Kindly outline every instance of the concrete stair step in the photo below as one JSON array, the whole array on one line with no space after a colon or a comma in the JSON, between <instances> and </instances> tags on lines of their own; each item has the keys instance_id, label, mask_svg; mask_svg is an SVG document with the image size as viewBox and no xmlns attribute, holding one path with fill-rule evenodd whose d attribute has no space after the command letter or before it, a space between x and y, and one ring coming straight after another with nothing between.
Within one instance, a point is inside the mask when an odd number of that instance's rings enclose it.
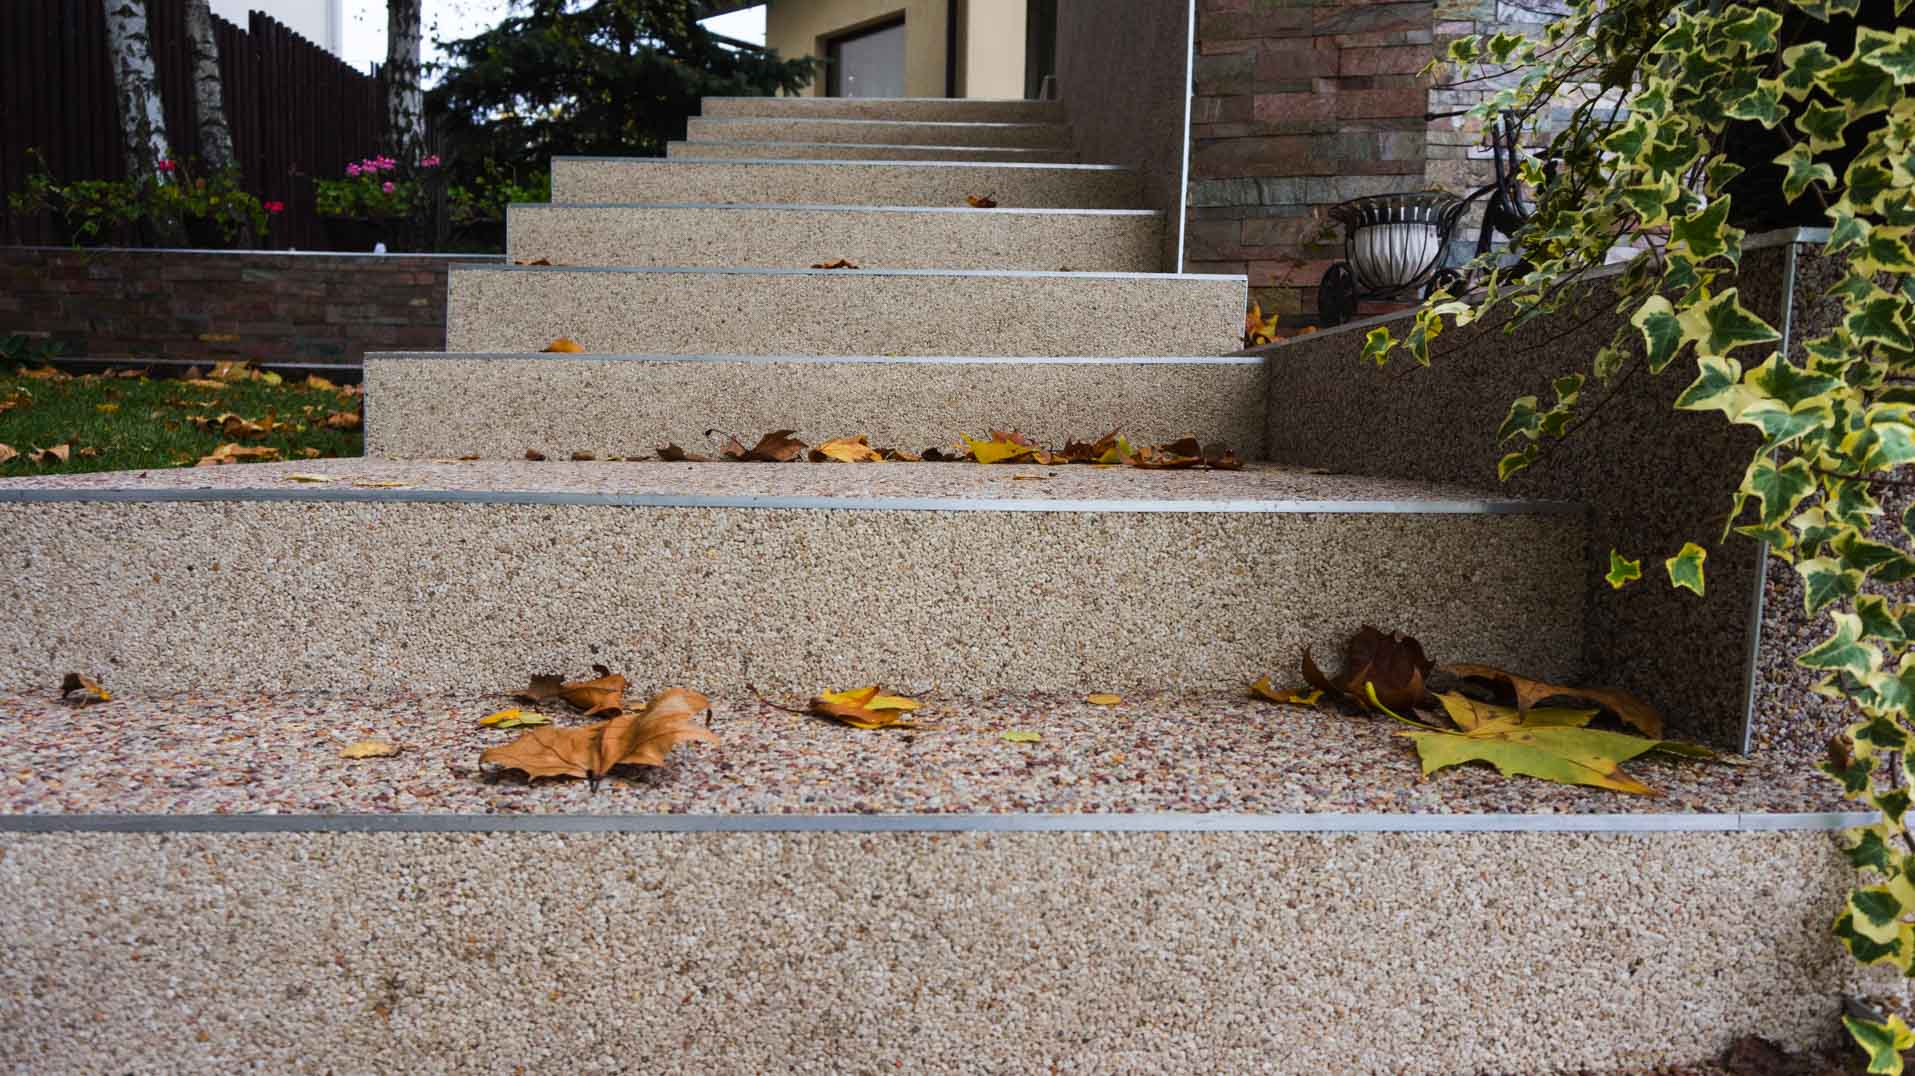
<instances>
[{"instance_id":1,"label":"concrete stair step","mask_svg":"<svg viewBox=\"0 0 1915 1076\"><path fill-rule=\"evenodd\" d=\"M1227 445L1244 460L1262 457L1264 372L1261 360L1237 358L848 358L448 353L372 353L365 358L367 455L375 457L521 459L529 448L561 461L582 450L598 456L647 456L665 442L712 454L705 430L718 428L754 438L775 429L794 428L807 444L863 433L878 447L912 450L955 446L960 433L983 438L993 429L1014 429L1059 449L1071 439L1091 440L1120 425L1137 444L1162 443L1186 436Z\"/></svg>"},{"instance_id":2,"label":"concrete stair step","mask_svg":"<svg viewBox=\"0 0 1915 1076\"><path fill-rule=\"evenodd\" d=\"M1063 123L1066 117L1062 102L1013 99L795 97L706 97L700 102L703 116L754 116L788 118L833 118L928 122Z\"/></svg>"},{"instance_id":3,"label":"concrete stair step","mask_svg":"<svg viewBox=\"0 0 1915 1076\"><path fill-rule=\"evenodd\" d=\"M1237 348L1247 285L1244 277L939 270L626 269L458 265L449 273L447 350L462 352L538 352L559 336L572 337L590 353L786 355L1221 355Z\"/></svg>"},{"instance_id":4,"label":"concrete stair step","mask_svg":"<svg viewBox=\"0 0 1915 1076\"><path fill-rule=\"evenodd\" d=\"M1145 210L1021 210L930 207L853 207L822 205L513 205L508 212L508 254L518 260L546 259L553 265L615 267L734 267L801 268L846 258L865 268L1152 272L1161 264L1163 215Z\"/></svg>"},{"instance_id":5,"label":"concrete stair step","mask_svg":"<svg viewBox=\"0 0 1915 1076\"><path fill-rule=\"evenodd\" d=\"M733 142L700 141L682 142L667 143L667 159L763 159L767 158L849 160L999 161L1017 163L1076 163L1079 157L1074 150L1055 148L915 145L911 144L872 144L825 142L814 143L761 141Z\"/></svg>"},{"instance_id":6,"label":"concrete stair step","mask_svg":"<svg viewBox=\"0 0 1915 1076\"><path fill-rule=\"evenodd\" d=\"M0 482L0 522L23 569L0 579L0 691L45 687L74 669L92 672L118 692L446 692L517 681L529 670L595 661L715 692L817 690L819 685L906 681L968 692L1055 690L1237 691L1261 673L1296 669L1304 646L1331 654L1358 625L1373 621L1417 634L1433 653L1464 656L1545 677L1572 676L1581 654L1585 517L1575 505L1489 500L1443 487L1253 467L1239 472L922 464L470 463L322 459L291 464L44 477Z\"/></svg>"},{"instance_id":7,"label":"concrete stair step","mask_svg":"<svg viewBox=\"0 0 1915 1076\"><path fill-rule=\"evenodd\" d=\"M694 143L766 141L773 142L889 144L1069 149L1072 145L1070 127L1060 123L903 122L878 120L748 116L697 116L688 118L687 139Z\"/></svg>"},{"instance_id":8,"label":"concrete stair step","mask_svg":"<svg viewBox=\"0 0 1915 1076\"><path fill-rule=\"evenodd\" d=\"M1363 815L1300 820L1222 817L683 816L514 818L386 813L359 816L15 817L7 825L71 831L0 833L0 925L9 939L10 1020L0 1057L19 1071L364 1071L493 1071L506 1059L535 1071L614 1071L642 1056L646 1069L691 1072L1108 1070L1238 1072L1622 1072L1706 1064L1747 1034L1800 1050L1836 1041L1842 994L1907 994L1838 951L1827 922L1855 881L1828 830L1847 818L1755 815L1491 818L1518 832L1478 832L1469 816ZM1003 743L1004 767L1074 778L1029 748ZM334 785L406 762L405 757L332 767ZM532 792L586 809L592 798L574 783ZM1427 909L1469 907L1486 927ZM638 779L671 794L673 771ZM1483 1002L1484 983L1509 984L1493 1006ZM1178 756L1160 765L1196 771L1197 760Z\"/></svg>"},{"instance_id":9,"label":"concrete stair step","mask_svg":"<svg viewBox=\"0 0 1915 1076\"><path fill-rule=\"evenodd\" d=\"M965 207L970 196L991 197L1003 208L1141 208L1137 174L1113 165L982 162L938 162L554 157L552 161L552 202L557 203L680 203L825 204Z\"/></svg>"}]
</instances>

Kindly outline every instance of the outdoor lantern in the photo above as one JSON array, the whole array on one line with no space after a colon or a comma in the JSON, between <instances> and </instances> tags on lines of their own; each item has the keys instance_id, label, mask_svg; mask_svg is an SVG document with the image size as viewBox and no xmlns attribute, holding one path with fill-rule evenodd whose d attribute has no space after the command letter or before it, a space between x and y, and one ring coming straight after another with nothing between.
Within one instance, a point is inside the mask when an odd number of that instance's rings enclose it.
<instances>
[{"instance_id":1,"label":"outdoor lantern","mask_svg":"<svg viewBox=\"0 0 1915 1076\"><path fill-rule=\"evenodd\" d=\"M1361 299L1394 298L1427 284L1444 259L1450 234L1467 205L1467 200L1444 191L1362 197L1333 206L1328 212L1345 230L1345 259L1332 265L1321 280L1318 306L1323 323L1337 325L1353 316Z\"/></svg>"}]
</instances>

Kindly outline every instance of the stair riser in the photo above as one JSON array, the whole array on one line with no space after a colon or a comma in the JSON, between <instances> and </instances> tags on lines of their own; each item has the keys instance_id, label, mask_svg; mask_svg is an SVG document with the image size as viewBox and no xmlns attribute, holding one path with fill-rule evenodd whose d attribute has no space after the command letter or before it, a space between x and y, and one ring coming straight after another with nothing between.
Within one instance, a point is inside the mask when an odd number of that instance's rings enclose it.
<instances>
[{"instance_id":1,"label":"stair riser","mask_svg":"<svg viewBox=\"0 0 1915 1076\"><path fill-rule=\"evenodd\" d=\"M1081 166L1018 166L988 163L828 162L765 163L696 160L557 158L552 161L552 202L557 203L700 203L875 205L965 207L969 196L991 196L1004 208L1128 209L1142 206L1135 173L1119 170L1096 170Z\"/></svg>"},{"instance_id":2,"label":"stair riser","mask_svg":"<svg viewBox=\"0 0 1915 1076\"><path fill-rule=\"evenodd\" d=\"M1745 834L927 834L839 833L72 834L0 836L0 925L12 948L0 978L12 1002L0 1062L20 1071L364 1071L493 1071L507 1058L543 1071L601 1071L642 1058L648 1071L925 1071L1117 1070L1215 1072L1554 1072L1700 1063L1754 1033L1800 1051L1835 1035L1841 994L1906 993L1838 951L1826 923L1854 879L1825 832ZM589 811L585 789L545 786L538 793ZM669 770L655 777L661 811L671 799ZM935 765L935 733L924 734L926 765Z\"/></svg>"},{"instance_id":3,"label":"stair riser","mask_svg":"<svg viewBox=\"0 0 1915 1076\"><path fill-rule=\"evenodd\" d=\"M1071 150L977 147L969 146L866 145L850 143L743 142L670 142L667 147L667 157L673 159L766 159L985 161L1020 163L1077 163L1078 155Z\"/></svg>"},{"instance_id":4,"label":"stair riser","mask_svg":"<svg viewBox=\"0 0 1915 1076\"><path fill-rule=\"evenodd\" d=\"M1219 355L1237 346L1246 289L1242 279L1189 277L989 276L841 272L785 273L620 272L597 270L506 270L455 267L448 289L448 352L538 352L558 336L572 336L589 352L604 354L867 355Z\"/></svg>"},{"instance_id":5,"label":"stair riser","mask_svg":"<svg viewBox=\"0 0 1915 1076\"><path fill-rule=\"evenodd\" d=\"M832 363L549 359L520 356L457 358L374 356L366 358L366 453L376 457L518 459L530 448L560 460L582 450L605 456L647 455L666 442L707 451L706 429L719 428L750 436L792 427L807 444L863 432L875 445L913 450L954 445L960 432L984 438L990 429L1014 429L1058 447L1071 438L1091 439L1118 425L1141 444L1192 436L1227 444L1246 460L1262 454L1263 371L1260 365L1091 363L1062 364Z\"/></svg>"},{"instance_id":6,"label":"stair riser","mask_svg":"<svg viewBox=\"0 0 1915 1076\"><path fill-rule=\"evenodd\" d=\"M515 260L547 259L554 265L617 267L734 267L799 268L846 258L866 268L913 268L1111 272L1156 272L1160 267L1163 219L1156 214L1074 213L836 211L823 208L592 206L513 206L509 213L508 250Z\"/></svg>"},{"instance_id":7,"label":"stair riser","mask_svg":"<svg viewBox=\"0 0 1915 1076\"><path fill-rule=\"evenodd\" d=\"M701 114L708 117L741 116L860 119L894 121L990 123L1063 123L1066 117L1060 101L927 98L773 97L706 97L701 102Z\"/></svg>"},{"instance_id":8,"label":"stair riser","mask_svg":"<svg viewBox=\"0 0 1915 1076\"><path fill-rule=\"evenodd\" d=\"M73 669L94 672L115 692L511 690L530 673L605 663L648 685L679 684L715 694L774 689L796 693L881 681L916 690L1237 690L1265 671L1290 680L1306 645L1327 656L1366 621L1416 633L1430 653L1483 661L1543 677L1570 676L1580 650L1584 528L1580 515L1293 512L981 511L582 504L430 503L398 493L359 500L0 503L0 522L24 571L0 580L0 688L46 690ZM743 480L754 465L681 464L736 469Z\"/></svg>"},{"instance_id":9,"label":"stair riser","mask_svg":"<svg viewBox=\"0 0 1915 1076\"><path fill-rule=\"evenodd\" d=\"M911 144L958 146L1069 148L1072 143L1067 126L1040 124L931 124L861 121L799 120L752 117L692 117L688 119L688 139L694 142L777 142Z\"/></svg>"}]
</instances>

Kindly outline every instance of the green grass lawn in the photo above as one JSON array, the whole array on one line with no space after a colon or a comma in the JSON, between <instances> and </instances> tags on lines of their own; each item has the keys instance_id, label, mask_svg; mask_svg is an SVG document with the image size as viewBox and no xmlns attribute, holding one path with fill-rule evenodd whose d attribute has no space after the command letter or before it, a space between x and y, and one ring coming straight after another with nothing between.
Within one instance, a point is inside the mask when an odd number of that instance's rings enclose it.
<instances>
[{"instance_id":1,"label":"green grass lawn","mask_svg":"<svg viewBox=\"0 0 1915 1076\"><path fill-rule=\"evenodd\" d=\"M227 444L276 449L280 459L361 455L360 399L355 391L264 375L252 370L220 371L228 380L170 380L96 375L47 375L43 369L0 369L0 457L18 453L0 464L0 477L190 466ZM35 451L68 445L67 461L32 459ZM343 412L355 419L335 418L329 427L328 418Z\"/></svg>"}]
</instances>

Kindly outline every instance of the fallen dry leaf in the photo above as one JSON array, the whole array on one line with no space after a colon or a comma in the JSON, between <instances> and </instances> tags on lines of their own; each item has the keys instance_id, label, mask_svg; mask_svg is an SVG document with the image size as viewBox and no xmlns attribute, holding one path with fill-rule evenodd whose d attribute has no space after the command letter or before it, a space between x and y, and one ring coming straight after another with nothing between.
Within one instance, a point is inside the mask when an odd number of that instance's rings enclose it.
<instances>
[{"instance_id":1,"label":"fallen dry leaf","mask_svg":"<svg viewBox=\"0 0 1915 1076\"><path fill-rule=\"evenodd\" d=\"M543 453L536 450L527 448L523 458L528 461L539 462L545 461L547 458Z\"/></svg>"},{"instance_id":2,"label":"fallen dry leaf","mask_svg":"<svg viewBox=\"0 0 1915 1076\"><path fill-rule=\"evenodd\" d=\"M36 368L26 368L19 371L19 375L26 378L40 380L68 380L71 376L49 364Z\"/></svg>"},{"instance_id":3,"label":"fallen dry leaf","mask_svg":"<svg viewBox=\"0 0 1915 1076\"><path fill-rule=\"evenodd\" d=\"M1250 690L1253 695L1272 702L1289 705L1314 706L1323 698L1324 692L1319 689L1294 688L1281 690L1275 689L1269 677L1264 676L1251 685Z\"/></svg>"},{"instance_id":4,"label":"fallen dry leaf","mask_svg":"<svg viewBox=\"0 0 1915 1076\"><path fill-rule=\"evenodd\" d=\"M865 688L823 693L809 702L808 713L832 718L850 726L866 730L886 728L910 729L918 726L902 719L901 715L919 709L922 704L907 697L883 694L879 685L872 685Z\"/></svg>"},{"instance_id":5,"label":"fallen dry leaf","mask_svg":"<svg viewBox=\"0 0 1915 1076\"><path fill-rule=\"evenodd\" d=\"M10 446L0 442L0 464L4 464L19 456L18 452Z\"/></svg>"},{"instance_id":6,"label":"fallen dry leaf","mask_svg":"<svg viewBox=\"0 0 1915 1076\"><path fill-rule=\"evenodd\" d=\"M71 454L71 444L62 443L48 448L35 451L28 454L28 460L36 464L43 465L51 463L67 463Z\"/></svg>"},{"instance_id":7,"label":"fallen dry leaf","mask_svg":"<svg viewBox=\"0 0 1915 1076\"><path fill-rule=\"evenodd\" d=\"M710 462L710 457L689 452L675 444L668 443L655 449L656 455L663 462L682 462L701 463Z\"/></svg>"},{"instance_id":8,"label":"fallen dry leaf","mask_svg":"<svg viewBox=\"0 0 1915 1076\"><path fill-rule=\"evenodd\" d=\"M1203 450L1196 438L1186 437L1170 444L1144 447L1139 449L1125 461L1131 466L1147 469L1183 469L1192 468L1204 462Z\"/></svg>"},{"instance_id":9,"label":"fallen dry leaf","mask_svg":"<svg viewBox=\"0 0 1915 1076\"><path fill-rule=\"evenodd\" d=\"M1086 696L1086 702L1097 706L1115 706L1121 704L1123 700L1120 695L1108 693L1094 693Z\"/></svg>"},{"instance_id":10,"label":"fallen dry leaf","mask_svg":"<svg viewBox=\"0 0 1915 1076\"><path fill-rule=\"evenodd\" d=\"M575 340L569 337L561 337L554 340L541 350L545 353L584 353L585 349Z\"/></svg>"},{"instance_id":11,"label":"fallen dry leaf","mask_svg":"<svg viewBox=\"0 0 1915 1076\"><path fill-rule=\"evenodd\" d=\"M349 759L359 759L389 757L398 755L402 749L392 744L382 741L368 739L358 741L340 749L339 757Z\"/></svg>"},{"instance_id":12,"label":"fallen dry leaf","mask_svg":"<svg viewBox=\"0 0 1915 1076\"><path fill-rule=\"evenodd\" d=\"M195 466L213 466L249 462L272 462L280 459L279 449L269 446L242 446L236 443L227 443L219 446L212 454L200 458Z\"/></svg>"},{"instance_id":13,"label":"fallen dry leaf","mask_svg":"<svg viewBox=\"0 0 1915 1076\"><path fill-rule=\"evenodd\" d=\"M299 454L302 458L309 459L319 458L322 454L318 448L308 446L302 449Z\"/></svg>"},{"instance_id":14,"label":"fallen dry leaf","mask_svg":"<svg viewBox=\"0 0 1915 1076\"><path fill-rule=\"evenodd\" d=\"M967 196L966 201L971 207L983 209L996 208L998 204L992 193L983 196L973 195Z\"/></svg>"},{"instance_id":15,"label":"fallen dry leaf","mask_svg":"<svg viewBox=\"0 0 1915 1076\"><path fill-rule=\"evenodd\" d=\"M1041 734L1035 731L1023 730L1010 730L1002 733L1002 739L1015 743L1034 743L1041 742Z\"/></svg>"},{"instance_id":16,"label":"fallen dry leaf","mask_svg":"<svg viewBox=\"0 0 1915 1076\"><path fill-rule=\"evenodd\" d=\"M396 480L364 480L352 482L353 488L366 489L406 489L413 488L413 484L408 482Z\"/></svg>"},{"instance_id":17,"label":"fallen dry leaf","mask_svg":"<svg viewBox=\"0 0 1915 1076\"><path fill-rule=\"evenodd\" d=\"M795 430L779 430L764 435L753 448L747 450L735 435L728 435L727 442L721 449L721 455L728 459L745 462L789 462L797 459L804 453L807 446L793 437ZM706 430L706 437L722 431Z\"/></svg>"},{"instance_id":18,"label":"fallen dry leaf","mask_svg":"<svg viewBox=\"0 0 1915 1076\"><path fill-rule=\"evenodd\" d=\"M321 391L337 391L339 385L327 379L316 375L308 375L303 384L305 388Z\"/></svg>"},{"instance_id":19,"label":"fallen dry leaf","mask_svg":"<svg viewBox=\"0 0 1915 1076\"><path fill-rule=\"evenodd\" d=\"M76 692L80 693L77 704L82 707L97 703L110 701L113 696L94 679L79 673L67 673L63 679L61 694L62 700Z\"/></svg>"},{"instance_id":20,"label":"fallen dry leaf","mask_svg":"<svg viewBox=\"0 0 1915 1076\"><path fill-rule=\"evenodd\" d=\"M526 773L529 779L565 776L584 777L593 785L618 765L662 766L669 752L679 744L693 741L718 742L716 735L692 719L710 706L707 697L685 689L670 689L654 697L641 712L619 711L608 720L587 726L564 728L549 726L536 728L509 744L484 750L479 761Z\"/></svg>"},{"instance_id":21,"label":"fallen dry leaf","mask_svg":"<svg viewBox=\"0 0 1915 1076\"><path fill-rule=\"evenodd\" d=\"M480 720L480 726L502 729L548 725L552 722L548 716L534 712L513 708L498 711Z\"/></svg>"},{"instance_id":22,"label":"fallen dry leaf","mask_svg":"<svg viewBox=\"0 0 1915 1076\"><path fill-rule=\"evenodd\" d=\"M515 259L513 264L521 266L551 266L552 264L549 258L543 257L531 259Z\"/></svg>"},{"instance_id":23,"label":"fallen dry leaf","mask_svg":"<svg viewBox=\"0 0 1915 1076\"><path fill-rule=\"evenodd\" d=\"M892 449L884 449L881 454L882 458L887 461L906 462L923 462L924 456L904 450Z\"/></svg>"},{"instance_id":24,"label":"fallen dry leaf","mask_svg":"<svg viewBox=\"0 0 1915 1076\"><path fill-rule=\"evenodd\" d=\"M359 429L363 424L363 414L357 410L343 410L330 413L323 421L322 425L327 428L339 430L350 430Z\"/></svg>"},{"instance_id":25,"label":"fallen dry leaf","mask_svg":"<svg viewBox=\"0 0 1915 1076\"><path fill-rule=\"evenodd\" d=\"M1560 783L1590 786L1650 796L1658 792L1621 770L1621 763L1654 751L1692 758L1715 759L1717 754L1697 745L1584 727L1601 711L1535 708L1526 711L1472 699L1457 693L1437 696L1459 731L1430 729L1401 733L1415 743L1425 776L1444 768L1471 761L1489 762L1505 775L1520 774Z\"/></svg>"},{"instance_id":26,"label":"fallen dry leaf","mask_svg":"<svg viewBox=\"0 0 1915 1076\"><path fill-rule=\"evenodd\" d=\"M604 665L593 665L593 671L598 675L594 680L566 683L561 677L549 675L534 675L526 689L518 693L516 697L538 704L556 697L584 712L586 716L621 708L627 681L622 675L613 674Z\"/></svg>"},{"instance_id":27,"label":"fallen dry leaf","mask_svg":"<svg viewBox=\"0 0 1915 1076\"><path fill-rule=\"evenodd\" d=\"M1040 449L1033 441L1017 431L992 431L990 441L974 440L966 434L960 436L968 451L968 457L980 464L1018 463L1037 462L1035 458Z\"/></svg>"},{"instance_id":28,"label":"fallen dry leaf","mask_svg":"<svg viewBox=\"0 0 1915 1076\"><path fill-rule=\"evenodd\" d=\"M1302 657L1302 673L1307 683L1323 692L1346 696L1369 708L1373 701L1393 711L1410 711L1423 704L1426 695L1425 680L1433 668L1416 638L1400 633L1385 634L1371 625L1365 625L1347 644L1345 671L1335 679L1326 676L1315 664L1307 647Z\"/></svg>"},{"instance_id":29,"label":"fallen dry leaf","mask_svg":"<svg viewBox=\"0 0 1915 1076\"><path fill-rule=\"evenodd\" d=\"M224 382L198 377L189 377L181 379L183 384L204 389L217 390L224 390L227 386Z\"/></svg>"},{"instance_id":30,"label":"fallen dry leaf","mask_svg":"<svg viewBox=\"0 0 1915 1076\"><path fill-rule=\"evenodd\" d=\"M855 270L861 268L856 262L843 258L839 258L832 261L812 264L809 268L823 270Z\"/></svg>"},{"instance_id":31,"label":"fallen dry leaf","mask_svg":"<svg viewBox=\"0 0 1915 1076\"><path fill-rule=\"evenodd\" d=\"M1658 738L1663 734L1664 722L1659 712L1630 693L1615 689L1572 687L1529 678L1487 665L1463 663L1446 666L1443 671L1465 679L1485 681L1502 686L1513 699L1513 703L1519 712L1527 712L1537 703L1550 698L1585 699L1599 704L1648 737Z\"/></svg>"},{"instance_id":32,"label":"fallen dry leaf","mask_svg":"<svg viewBox=\"0 0 1915 1076\"><path fill-rule=\"evenodd\" d=\"M298 483L315 484L333 483L337 480L335 476L309 473L289 473L282 476L284 480Z\"/></svg>"},{"instance_id":33,"label":"fallen dry leaf","mask_svg":"<svg viewBox=\"0 0 1915 1076\"><path fill-rule=\"evenodd\" d=\"M110 414L117 413L120 408L119 403L102 403L95 405L96 412L104 414Z\"/></svg>"},{"instance_id":34,"label":"fallen dry leaf","mask_svg":"<svg viewBox=\"0 0 1915 1076\"><path fill-rule=\"evenodd\" d=\"M596 456L592 451L573 451L570 457L572 461L596 461Z\"/></svg>"},{"instance_id":35,"label":"fallen dry leaf","mask_svg":"<svg viewBox=\"0 0 1915 1076\"><path fill-rule=\"evenodd\" d=\"M871 448L865 436L860 435L855 437L839 438L826 441L811 450L809 457L812 462L840 462L847 463L880 462L885 459L883 454Z\"/></svg>"},{"instance_id":36,"label":"fallen dry leaf","mask_svg":"<svg viewBox=\"0 0 1915 1076\"><path fill-rule=\"evenodd\" d=\"M1205 465L1214 470L1225 470L1234 471L1244 469L1244 464L1227 446L1220 444L1214 444L1203 447L1202 454Z\"/></svg>"},{"instance_id":37,"label":"fallen dry leaf","mask_svg":"<svg viewBox=\"0 0 1915 1076\"><path fill-rule=\"evenodd\" d=\"M1263 318L1259 303L1253 303L1246 315L1245 328L1243 336L1243 348L1248 349L1269 344L1275 341L1278 318L1274 313L1267 319Z\"/></svg>"}]
</instances>

